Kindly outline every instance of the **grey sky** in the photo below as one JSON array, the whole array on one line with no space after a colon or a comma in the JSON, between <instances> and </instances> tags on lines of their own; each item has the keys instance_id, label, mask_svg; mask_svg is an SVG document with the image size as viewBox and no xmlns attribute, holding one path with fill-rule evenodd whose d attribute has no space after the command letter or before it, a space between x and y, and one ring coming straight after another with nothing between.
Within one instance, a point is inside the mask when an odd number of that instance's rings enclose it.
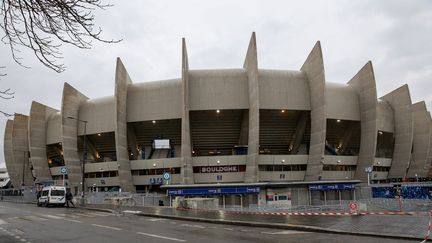
<instances>
[{"instance_id":1,"label":"grey sky","mask_svg":"<svg viewBox=\"0 0 432 243\"><path fill-rule=\"evenodd\" d=\"M12 62L7 46L0 45L0 66L7 66L7 76L0 80L2 89L11 88L17 95L12 101L0 100L0 108L6 112L29 114L31 101L35 100L56 109L60 109L63 82L67 82L91 98L113 95L114 87L115 57L121 57L133 81L140 82L181 77L181 38L186 37L190 69L213 68L238 68L242 66L252 30L257 32L258 60L260 68L289 69L298 71L317 39L322 44L327 81L346 83L368 60L372 60L377 81L378 95L381 96L408 82L413 103L423 100L427 101L428 109L432 108L431 78L432 74L432 1L395 0L379 1L366 0L324 1L277 1L231 0L205 1L201 0L169 1L128 0L112 2L115 6L105 11L97 11L96 21L103 29L104 38L123 38L122 43L110 45L96 42L92 50L77 50L68 46L63 47L64 59L67 69L64 73L58 74L44 67L27 51L22 52L24 63L33 68L25 69ZM3 136L6 117L0 121L0 167L3 167Z\"/></svg>"}]
</instances>

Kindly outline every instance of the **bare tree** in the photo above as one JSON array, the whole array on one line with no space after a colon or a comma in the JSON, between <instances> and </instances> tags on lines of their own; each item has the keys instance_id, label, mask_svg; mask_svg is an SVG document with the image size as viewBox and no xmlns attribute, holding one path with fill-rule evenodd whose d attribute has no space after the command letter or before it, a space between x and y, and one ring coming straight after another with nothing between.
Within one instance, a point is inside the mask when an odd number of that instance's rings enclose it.
<instances>
[{"instance_id":1,"label":"bare tree","mask_svg":"<svg viewBox=\"0 0 432 243\"><path fill-rule=\"evenodd\" d=\"M61 44L66 43L72 45L78 48L86 49L91 48L93 40L109 43L114 43L122 40L105 40L100 36L101 32L100 28L94 29L94 11L97 9L104 9L112 5L102 3L104 0L2 0L0 4L0 16L2 19L0 22L0 28L4 31L4 35L1 40L10 47L13 59L22 66L25 66L19 56L20 46L31 49L40 62L49 68L57 72L61 72L65 70L65 65L58 60L63 58L60 50Z\"/></svg>"},{"instance_id":2,"label":"bare tree","mask_svg":"<svg viewBox=\"0 0 432 243\"><path fill-rule=\"evenodd\" d=\"M0 90L0 98L3 99L10 100L8 99L13 99L15 93L10 91L10 88L9 88L5 90ZM5 112L1 110L0 109L0 113L8 117L12 116L14 115ZM0 72L0 77L5 76L7 75L5 74ZM2 69L5 67L0 67L0 69Z\"/></svg>"}]
</instances>

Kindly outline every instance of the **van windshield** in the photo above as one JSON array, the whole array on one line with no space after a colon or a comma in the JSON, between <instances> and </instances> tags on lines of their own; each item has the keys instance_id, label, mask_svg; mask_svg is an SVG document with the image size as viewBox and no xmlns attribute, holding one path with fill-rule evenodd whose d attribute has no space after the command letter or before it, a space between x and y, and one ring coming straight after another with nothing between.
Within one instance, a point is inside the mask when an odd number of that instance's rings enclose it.
<instances>
[{"instance_id":1,"label":"van windshield","mask_svg":"<svg viewBox=\"0 0 432 243\"><path fill-rule=\"evenodd\" d=\"M66 193L62 190L52 190L51 192L51 196L64 196L65 194Z\"/></svg>"}]
</instances>

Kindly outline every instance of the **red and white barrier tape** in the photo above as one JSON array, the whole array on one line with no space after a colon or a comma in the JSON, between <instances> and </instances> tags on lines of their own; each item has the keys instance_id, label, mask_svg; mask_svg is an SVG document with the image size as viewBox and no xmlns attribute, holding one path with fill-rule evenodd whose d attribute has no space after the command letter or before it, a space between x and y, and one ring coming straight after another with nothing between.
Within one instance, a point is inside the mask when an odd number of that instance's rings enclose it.
<instances>
[{"instance_id":1,"label":"red and white barrier tape","mask_svg":"<svg viewBox=\"0 0 432 243\"><path fill-rule=\"evenodd\" d=\"M424 239L422 242L423 243L427 241L431 231L432 215L432 209L429 213L429 216L428 229Z\"/></svg>"}]
</instances>

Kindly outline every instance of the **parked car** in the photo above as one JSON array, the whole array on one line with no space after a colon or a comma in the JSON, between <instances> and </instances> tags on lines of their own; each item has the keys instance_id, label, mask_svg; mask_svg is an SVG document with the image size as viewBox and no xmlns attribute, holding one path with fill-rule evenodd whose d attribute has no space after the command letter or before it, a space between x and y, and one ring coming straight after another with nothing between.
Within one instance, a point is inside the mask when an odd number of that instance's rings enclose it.
<instances>
[{"instance_id":1,"label":"parked car","mask_svg":"<svg viewBox=\"0 0 432 243\"><path fill-rule=\"evenodd\" d=\"M37 206L43 206L47 207L51 205L62 206L64 206L66 202L66 197L65 199L66 191L66 187L54 186L49 186L43 188L37 202Z\"/></svg>"}]
</instances>

